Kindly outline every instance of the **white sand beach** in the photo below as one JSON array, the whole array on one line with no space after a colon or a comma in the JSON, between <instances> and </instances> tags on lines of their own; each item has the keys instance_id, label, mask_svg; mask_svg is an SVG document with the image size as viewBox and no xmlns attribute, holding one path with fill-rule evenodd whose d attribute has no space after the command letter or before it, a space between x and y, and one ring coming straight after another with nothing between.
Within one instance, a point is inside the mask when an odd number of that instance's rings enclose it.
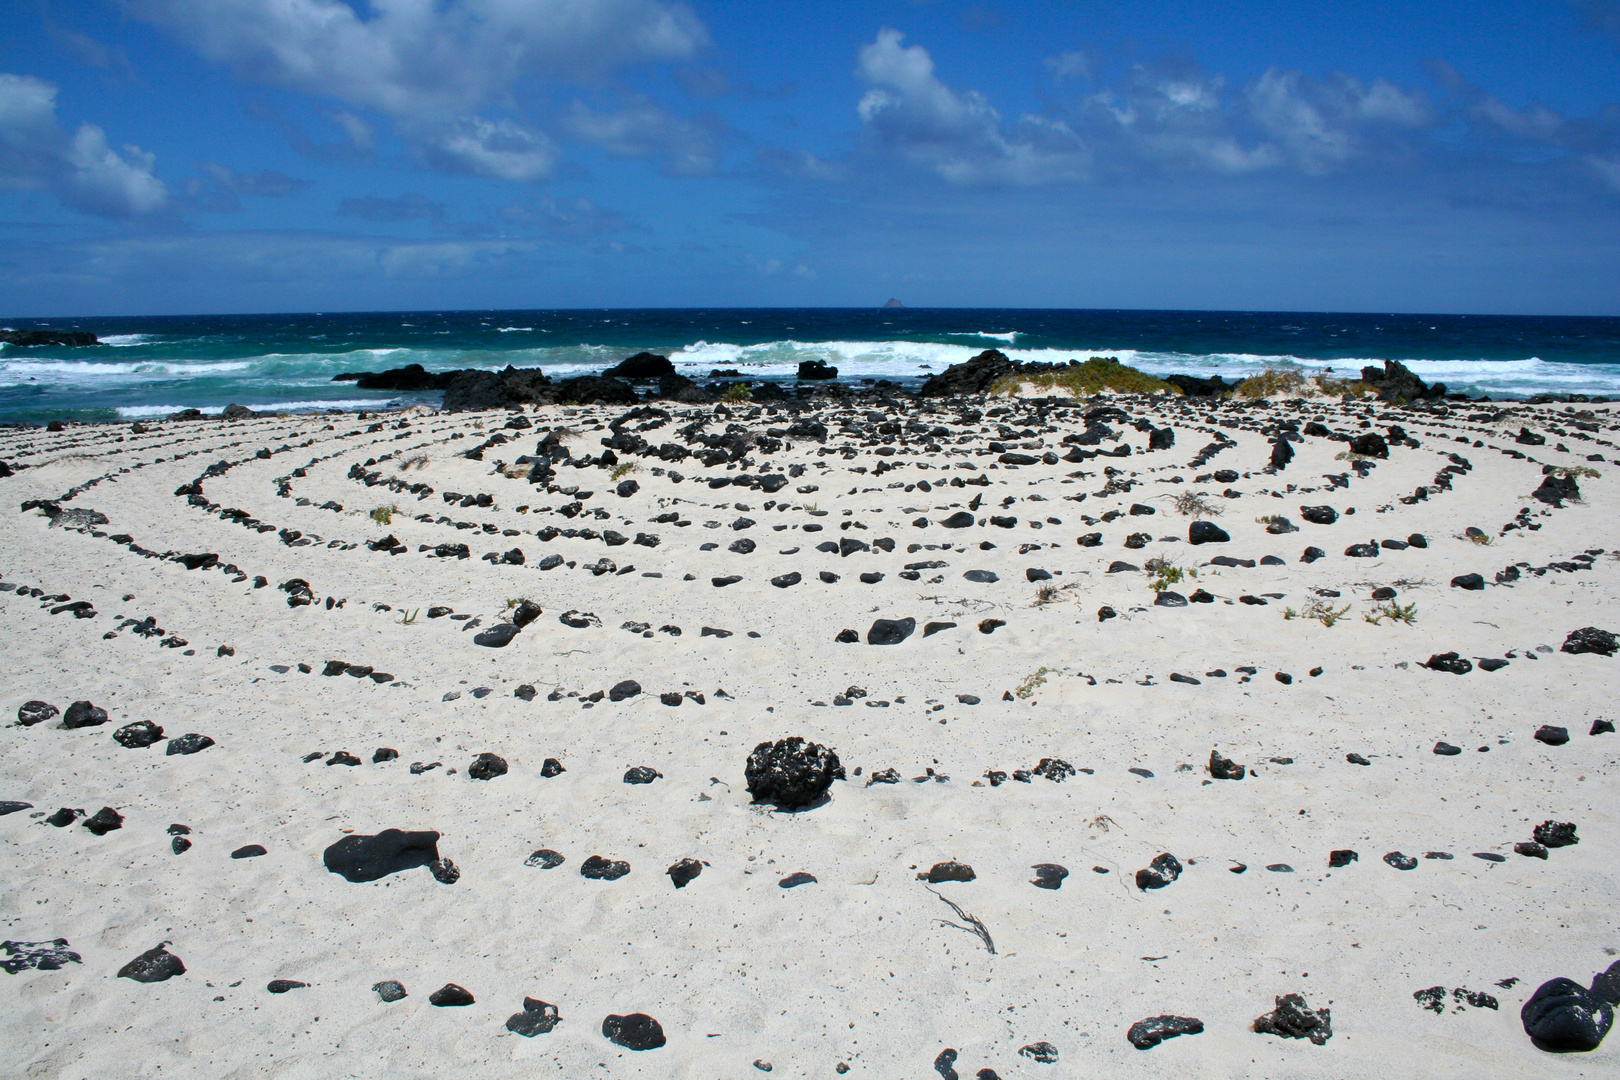
<instances>
[{"instance_id":1,"label":"white sand beach","mask_svg":"<svg viewBox=\"0 0 1620 1080\"><path fill-rule=\"evenodd\" d=\"M261 417L0 430L0 616L4 621L0 799L30 804L0 816L0 917L7 942L63 943L62 959L0 975L6 1076L92 1080L132 1077L795 1077L1560 1078L1616 1076L1620 1042L1569 1055L1536 1047L1519 1009L1550 978L1588 983L1620 956L1620 733L1620 658L1563 647L1582 628L1620 632L1620 418L1614 406L1220 402L1163 396L826 401ZM752 801L743 770L757 744L797 736L834 750L846 774L812 807L788 810ZM436 832L440 863L350 882L323 861L339 840L393 830ZM1251 1030L1288 993L1331 1013L1331 1038L1318 1043ZM638 1052L604 1037L603 1019L640 1013L657 1020L665 1044ZM121 967L163 942L186 970L162 982L118 977ZM1138 1050L1126 1031L1154 1016L1197 1018L1203 1029ZM525 599L542 611L498 648L476 643ZM1543 822L1575 824L1578 843L1518 854ZM507 1028L529 997L561 1018L538 1035ZM1137 873L1165 853L1182 868L1163 888L1139 888ZM105 723L63 728L71 703L105 709ZM592 855L630 866L612 881L580 875ZM113 738L143 720L163 730L144 748ZM952 860L972 867L973 881L918 880ZM445 983L466 988L472 1005L429 1004ZM1211 751L1244 767L1240 781L1213 777ZM868 643L876 620L900 621L894 645ZM678 889L665 870L687 858L702 872ZM105 806L122 822L101 836L84 825ZM475 780L468 769L485 752L506 772ZM167 750L191 732L214 741L194 754ZM408 995L386 1003L372 987L390 979ZM1197 521L1227 538L1191 544Z\"/></svg>"}]
</instances>

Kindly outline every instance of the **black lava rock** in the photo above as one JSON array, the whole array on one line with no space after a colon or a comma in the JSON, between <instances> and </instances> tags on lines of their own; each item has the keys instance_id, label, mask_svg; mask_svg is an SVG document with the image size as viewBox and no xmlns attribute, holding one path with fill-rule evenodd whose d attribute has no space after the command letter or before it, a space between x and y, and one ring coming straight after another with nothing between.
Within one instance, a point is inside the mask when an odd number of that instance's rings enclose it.
<instances>
[{"instance_id":1,"label":"black lava rock","mask_svg":"<svg viewBox=\"0 0 1620 1080\"><path fill-rule=\"evenodd\" d=\"M677 889L683 888L691 881L700 876L703 864L699 860L692 858L683 858L668 868L666 872Z\"/></svg>"},{"instance_id":2,"label":"black lava rock","mask_svg":"<svg viewBox=\"0 0 1620 1080\"><path fill-rule=\"evenodd\" d=\"M542 778L554 778L567 770L561 765L559 760L553 757L549 757L544 760L541 771Z\"/></svg>"},{"instance_id":3,"label":"black lava rock","mask_svg":"<svg viewBox=\"0 0 1620 1080\"><path fill-rule=\"evenodd\" d=\"M1258 1018L1253 1022L1252 1030L1258 1033L1276 1035L1287 1038L1307 1038L1315 1045L1324 1045L1332 1036L1330 1010L1326 1007L1310 1011L1303 996L1297 993L1275 997L1275 1010Z\"/></svg>"},{"instance_id":4,"label":"black lava rock","mask_svg":"<svg viewBox=\"0 0 1620 1080\"><path fill-rule=\"evenodd\" d=\"M1197 545L1208 543L1227 542L1231 539L1229 534L1214 523L1205 521L1196 521L1190 524L1188 538L1190 543Z\"/></svg>"},{"instance_id":5,"label":"black lava rock","mask_svg":"<svg viewBox=\"0 0 1620 1080\"><path fill-rule=\"evenodd\" d=\"M1438 741L1434 746L1432 751L1435 755L1446 756L1456 756L1461 754L1461 748L1455 746L1443 741Z\"/></svg>"},{"instance_id":6,"label":"black lava rock","mask_svg":"<svg viewBox=\"0 0 1620 1080\"><path fill-rule=\"evenodd\" d=\"M107 712L88 701L76 701L71 704L63 715L62 728L74 729L105 724L108 720Z\"/></svg>"},{"instance_id":7,"label":"black lava rock","mask_svg":"<svg viewBox=\"0 0 1620 1080\"><path fill-rule=\"evenodd\" d=\"M581 864L580 875L588 879L612 881L627 875L630 871L629 863L621 860L610 860L593 854Z\"/></svg>"},{"instance_id":8,"label":"black lava rock","mask_svg":"<svg viewBox=\"0 0 1620 1080\"><path fill-rule=\"evenodd\" d=\"M68 948L69 942L63 937L51 941L37 942L7 941L0 943L0 952L5 953L0 959L0 969L10 974L17 974L26 969L43 970L60 970L68 963L82 963L82 957Z\"/></svg>"},{"instance_id":9,"label":"black lava rock","mask_svg":"<svg viewBox=\"0 0 1620 1080\"><path fill-rule=\"evenodd\" d=\"M1063 880L1069 875L1069 871L1059 864L1051 863L1043 863L1032 866L1037 876L1030 882L1037 887L1048 890L1057 890L1061 888Z\"/></svg>"},{"instance_id":10,"label":"black lava rock","mask_svg":"<svg viewBox=\"0 0 1620 1080\"><path fill-rule=\"evenodd\" d=\"M815 876L803 871L788 875L779 881L779 888L786 889L794 888L804 884L817 883Z\"/></svg>"},{"instance_id":11,"label":"black lava rock","mask_svg":"<svg viewBox=\"0 0 1620 1080\"><path fill-rule=\"evenodd\" d=\"M1163 888L1177 879L1182 871L1182 864L1170 853L1163 853L1151 860L1149 868L1138 870L1135 876L1137 887L1142 890Z\"/></svg>"},{"instance_id":12,"label":"black lava rock","mask_svg":"<svg viewBox=\"0 0 1620 1080\"><path fill-rule=\"evenodd\" d=\"M428 996L430 1004L439 1007L458 1007L467 1006L476 1002L474 996L464 988L455 983L448 983Z\"/></svg>"},{"instance_id":13,"label":"black lava rock","mask_svg":"<svg viewBox=\"0 0 1620 1080\"><path fill-rule=\"evenodd\" d=\"M441 834L435 831L406 832L390 828L376 835L350 834L324 850L323 861L328 871L338 874L351 882L367 882L377 880L387 875L422 866L427 866L440 859L436 844Z\"/></svg>"},{"instance_id":14,"label":"black lava rock","mask_svg":"<svg viewBox=\"0 0 1620 1080\"><path fill-rule=\"evenodd\" d=\"M1059 1051L1051 1042L1041 1041L1020 1048L1019 1054L1042 1064L1056 1064L1059 1059Z\"/></svg>"},{"instance_id":15,"label":"black lava rock","mask_svg":"<svg viewBox=\"0 0 1620 1080\"><path fill-rule=\"evenodd\" d=\"M613 685L608 694L609 701L618 702L639 695L642 691L640 684L633 680L625 680Z\"/></svg>"},{"instance_id":16,"label":"black lava rock","mask_svg":"<svg viewBox=\"0 0 1620 1080\"><path fill-rule=\"evenodd\" d=\"M526 996L523 1003L523 1011L514 1014L505 1022L507 1030L526 1037L532 1037L552 1031L560 1020L556 1006Z\"/></svg>"},{"instance_id":17,"label":"black lava rock","mask_svg":"<svg viewBox=\"0 0 1620 1080\"><path fill-rule=\"evenodd\" d=\"M1147 1050L1167 1039L1189 1034L1196 1034L1204 1031L1204 1024L1196 1018L1162 1015L1135 1022L1128 1030L1127 1039L1139 1050Z\"/></svg>"},{"instance_id":18,"label":"black lava rock","mask_svg":"<svg viewBox=\"0 0 1620 1080\"><path fill-rule=\"evenodd\" d=\"M1435 671L1461 675L1466 674L1472 670L1473 666L1471 661L1460 657L1456 651L1433 655L1422 665Z\"/></svg>"},{"instance_id":19,"label":"black lava rock","mask_svg":"<svg viewBox=\"0 0 1620 1080\"><path fill-rule=\"evenodd\" d=\"M393 980L386 980L375 984L372 988L384 1002L392 1002L403 999L407 996L406 988L400 982Z\"/></svg>"},{"instance_id":20,"label":"black lava rock","mask_svg":"<svg viewBox=\"0 0 1620 1080\"><path fill-rule=\"evenodd\" d=\"M189 733L178 738L170 740L166 749L166 756L194 754L215 745L215 741L210 737L196 733Z\"/></svg>"},{"instance_id":21,"label":"black lava rock","mask_svg":"<svg viewBox=\"0 0 1620 1080\"><path fill-rule=\"evenodd\" d=\"M1548 820L1535 827L1533 831L1533 840L1549 848L1556 848L1575 845L1580 842L1576 834L1577 826L1571 823Z\"/></svg>"},{"instance_id":22,"label":"black lava rock","mask_svg":"<svg viewBox=\"0 0 1620 1080\"><path fill-rule=\"evenodd\" d=\"M1339 849L1330 852L1329 864L1331 868L1341 868L1359 859L1358 853L1350 849Z\"/></svg>"},{"instance_id":23,"label":"black lava rock","mask_svg":"<svg viewBox=\"0 0 1620 1080\"><path fill-rule=\"evenodd\" d=\"M636 785L652 784L656 779L662 778L662 774L649 767L642 766L631 768L624 773L622 779L625 784Z\"/></svg>"},{"instance_id":24,"label":"black lava rock","mask_svg":"<svg viewBox=\"0 0 1620 1080\"><path fill-rule=\"evenodd\" d=\"M976 875L970 865L952 860L935 864L928 872L916 875L919 880L926 880L932 884L947 882L969 882L975 880Z\"/></svg>"},{"instance_id":25,"label":"black lava rock","mask_svg":"<svg viewBox=\"0 0 1620 1080\"><path fill-rule=\"evenodd\" d=\"M1598 1047L1614 1022L1611 1004L1599 998L1572 980L1565 978L1555 978L1541 985L1521 1009L1521 1022L1526 1033L1537 1045L1549 1050L1586 1052Z\"/></svg>"},{"instance_id":26,"label":"black lava rock","mask_svg":"<svg viewBox=\"0 0 1620 1080\"><path fill-rule=\"evenodd\" d=\"M1223 756L1217 751L1212 750L1209 761L1208 770L1213 778L1223 780L1242 780L1246 774L1246 768Z\"/></svg>"},{"instance_id":27,"label":"black lava rock","mask_svg":"<svg viewBox=\"0 0 1620 1080\"><path fill-rule=\"evenodd\" d=\"M17 714L19 724L26 726L32 726L46 721L58 715L58 709L49 703L38 700L31 700L19 707Z\"/></svg>"},{"instance_id":28,"label":"black lava rock","mask_svg":"<svg viewBox=\"0 0 1620 1080\"><path fill-rule=\"evenodd\" d=\"M1397 850L1386 854L1383 859L1387 864L1399 870L1406 871L1412 870L1417 866L1418 860L1413 857L1405 855Z\"/></svg>"},{"instance_id":29,"label":"black lava rock","mask_svg":"<svg viewBox=\"0 0 1620 1080\"><path fill-rule=\"evenodd\" d=\"M97 836L102 836L111 831L120 829L125 818L112 807L103 807L100 811L83 822L83 826Z\"/></svg>"},{"instance_id":30,"label":"black lava rock","mask_svg":"<svg viewBox=\"0 0 1620 1080\"><path fill-rule=\"evenodd\" d=\"M160 982L185 973L186 969L181 959L167 951L166 946L170 943L166 941L141 954L127 963L118 971L117 976L145 983Z\"/></svg>"},{"instance_id":31,"label":"black lava rock","mask_svg":"<svg viewBox=\"0 0 1620 1080\"><path fill-rule=\"evenodd\" d=\"M499 756L492 753L480 753L468 768L468 775L473 779L486 781L507 773L508 768L507 762Z\"/></svg>"},{"instance_id":32,"label":"black lava rock","mask_svg":"<svg viewBox=\"0 0 1620 1080\"><path fill-rule=\"evenodd\" d=\"M502 648L509 644L520 632L520 627L512 623L502 622L476 633L473 639L474 643L480 646L492 648Z\"/></svg>"},{"instance_id":33,"label":"black lava rock","mask_svg":"<svg viewBox=\"0 0 1620 1080\"><path fill-rule=\"evenodd\" d=\"M917 623L913 617L898 620L880 619L874 621L867 633L867 643L871 645L894 645L902 642L914 632Z\"/></svg>"},{"instance_id":34,"label":"black lava rock","mask_svg":"<svg viewBox=\"0 0 1620 1080\"><path fill-rule=\"evenodd\" d=\"M543 869L552 869L563 864L566 860L564 856L552 849L539 849L531 854L525 861L525 866L536 867Z\"/></svg>"},{"instance_id":35,"label":"black lava rock","mask_svg":"<svg viewBox=\"0 0 1620 1080\"><path fill-rule=\"evenodd\" d=\"M1538 741L1551 746L1560 746L1566 744L1569 740L1568 728L1550 725L1543 725L1538 728L1533 737Z\"/></svg>"},{"instance_id":36,"label":"black lava rock","mask_svg":"<svg viewBox=\"0 0 1620 1080\"><path fill-rule=\"evenodd\" d=\"M122 746L132 749L148 747L164 738L163 728L147 720L141 720L129 724L116 730L113 734L113 739Z\"/></svg>"},{"instance_id":37,"label":"black lava rock","mask_svg":"<svg viewBox=\"0 0 1620 1080\"><path fill-rule=\"evenodd\" d=\"M337 751L324 763L328 766L339 765L351 767L359 766L361 763L360 759L354 755L344 751Z\"/></svg>"},{"instance_id":38,"label":"black lava rock","mask_svg":"<svg viewBox=\"0 0 1620 1080\"><path fill-rule=\"evenodd\" d=\"M657 1020L643 1013L624 1015L611 1014L604 1019L602 1026L602 1035L613 1043L635 1051L651 1050L664 1046L666 1041L662 1028Z\"/></svg>"},{"instance_id":39,"label":"black lava rock","mask_svg":"<svg viewBox=\"0 0 1620 1080\"><path fill-rule=\"evenodd\" d=\"M282 979L277 979L267 983L266 990L272 994L283 994L291 990L299 988L306 988L309 984L301 981Z\"/></svg>"},{"instance_id":40,"label":"black lava rock","mask_svg":"<svg viewBox=\"0 0 1620 1080\"><path fill-rule=\"evenodd\" d=\"M519 628L525 627L539 617L544 612L538 604L526 599L520 602L513 611L511 617L513 625Z\"/></svg>"},{"instance_id":41,"label":"black lava rock","mask_svg":"<svg viewBox=\"0 0 1620 1080\"><path fill-rule=\"evenodd\" d=\"M458 867L449 858L443 858L432 861L428 864L430 872L434 878L442 884L448 885L456 883L461 875Z\"/></svg>"},{"instance_id":42,"label":"black lava rock","mask_svg":"<svg viewBox=\"0 0 1620 1080\"><path fill-rule=\"evenodd\" d=\"M749 793L755 802L771 803L785 810L813 805L825 796L833 780L845 780L845 771L835 751L795 736L773 742L761 742L750 754L744 769Z\"/></svg>"},{"instance_id":43,"label":"black lava rock","mask_svg":"<svg viewBox=\"0 0 1620 1080\"><path fill-rule=\"evenodd\" d=\"M1586 627L1571 632L1561 646L1560 651L1574 654L1587 653L1595 653L1612 657L1620 647L1620 640L1614 633L1594 627Z\"/></svg>"},{"instance_id":44,"label":"black lava rock","mask_svg":"<svg viewBox=\"0 0 1620 1080\"><path fill-rule=\"evenodd\" d=\"M1337 521L1339 516L1336 510L1329 506L1302 506L1300 510L1301 516L1308 522L1321 525L1332 525Z\"/></svg>"},{"instance_id":45,"label":"black lava rock","mask_svg":"<svg viewBox=\"0 0 1620 1080\"><path fill-rule=\"evenodd\" d=\"M390 748L378 748L374 753L372 759L372 763L380 763L397 759L399 755L397 750Z\"/></svg>"},{"instance_id":46,"label":"black lava rock","mask_svg":"<svg viewBox=\"0 0 1620 1080\"><path fill-rule=\"evenodd\" d=\"M232 851L230 855L231 859L243 859L256 857L268 854L267 850L263 845L255 844L249 844Z\"/></svg>"}]
</instances>

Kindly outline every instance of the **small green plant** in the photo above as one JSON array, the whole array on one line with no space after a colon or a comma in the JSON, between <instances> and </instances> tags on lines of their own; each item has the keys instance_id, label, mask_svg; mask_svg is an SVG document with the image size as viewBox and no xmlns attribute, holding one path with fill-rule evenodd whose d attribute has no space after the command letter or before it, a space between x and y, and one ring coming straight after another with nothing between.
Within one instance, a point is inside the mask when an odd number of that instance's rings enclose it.
<instances>
[{"instance_id":1,"label":"small green plant","mask_svg":"<svg viewBox=\"0 0 1620 1080\"><path fill-rule=\"evenodd\" d=\"M1553 468L1553 474L1564 478L1573 477L1600 479L1602 474L1597 470L1588 466L1578 465L1574 466L1562 466Z\"/></svg>"},{"instance_id":2,"label":"small green plant","mask_svg":"<svg viewBox=\"0 0 1620 1080\"><path fill-rule=\"evenodd\" d=\"M397 505L390 504L386 506L380 506L370 511L369 518L379 525L386 527L390 525L393 516L399 512Z\"/></svg>"},{"instance_id":3,"label":"small green plant","mask_svg":"<svg viewBox=\"0 0 1620 1080\"><path fill-rule=\"evenodd\" d=\"M400 459L396 466L399 472L404 472L413 467L420 469L426 466L429 460L429 455L425 452L419 452L408 457Z\"/></svg>"},{"instance_id":4,"label":"small green plant","mask_svg":"<svg viewBox=\"0 0 1620 1080\"><path fill-rule=\"evenodd\" d=\"M402 625L412 625L416 620L420 609L416 609L407 613L403 611L401 612L402 618L398 621Z\"/></svg>"},{"instance_id":5,"label":"small green plant","mask_svg":"<svg viewBox=\"0 0 1620 1080\"><path fill-rule=\"evenodd\" d=\"M1416 603L1400 605L1392 601L1387 601L1364 616L1364 621L1377 626L1385 619L1409 625L1414 625L1417 617Z\"/></svg>"},{"instance_id":6,"label":"small green plant","mask_svg":"<svg viewBox=\"0 0 1620 1080\"><path fill-rule=\"evenodd\" d=\"M1175 495L1171 500L1173 508L1182 515L1202 518L1222 515L1223 510L1220 506L1210 502L1203 492L1188 492Z\"/></svg>"},{"instance_id":7,"label":"small green plant","mask_svg":"<svg viewBox=\"0 0 1620 1080\"><path fill-rule=\"evenodd\" d=\"M634 462L625 462L615 467L611 474L611 480L616 482L623 478L625 475L638 469L638 464Z\"/></svg>"},{"instance_id":8,"label":"small green plant","mask_svg":"<svg viewBox=\"0 0 1620 1080\"><path fill-rule=\"evenodd\" d=\"M746 384L736 383L728 387L721 396L722 401L730 403L752 402L752 392Z\"/></svg>"},{"instance_id":9,"label":"small green plant","mask_svg":"<svg viewBox=\"0 0 1620 1080\"><path fill-rule=\"evenodd\" d=\"M1268 369L1242 380L1233 391L1233 396L1254 399L1291 396L1298 397L1313 392L1304 376L1296 370L1284 369Z\"/></svg>"},{"instance_id":10,"label":"small green plant","mask_svg":"<svg viewBox=\"0 0 1620 1080\"><path fill-rule=\"evenodd\" d=\"M1046 682L1046 676L1051 670L1043 666L1022 681L1014 692L1016 697L1026 700L1030 698L1037 689Z\"/></svg>"},{"instance_id":11,"label":"small green plant","mask_svg":"<svg viewBox=\"0 0 1620 1080\"><path fill-rule=\"evenodd\" d=\"M1283 519L1283 515L1272 514L1258 516L1254 519L1256 523L1263 524L1271 524Z\"/></svg>"},{"instance_id":12,"label":"small green plant","mask_svg":"<svg viewBox=\"0 0 1620 1080\"><path fill-rule=\"evenodd\" d=\"M1124 393L1169 393L1179 395L1182 390L1142 371L1120 364L1116 357L1092 357L1084 362L1071 360L1066 367L1055 371L1033 374L1013 373L996 380L987 392L992 395L1014 396L1025 383L1039 389L1061 389L1076 397L1089 397L1105 391Z\"/></svg>"},{"instance_id":13,"label":"small green plant","mask_svg":"<svg viewBox=\"0 0 1620 1080\"><path fill-rule=\"evenodd\" d=\"M1321 622L1324 627L1330 628L1350 611L1349 603L1337 609L1321 598L1313 597L1304 605L1302 610L1298 611L1291 607L1286 608L1284 612L1285 621L1302 618Z\"/></svg>"},{"instance_id":14,"label":"small green plant","mask_svg":"<svg viewBox=\"0 0 1620 1080\"><path fill-rule=\"evenodd\" d=\"M1149 588L1156 593L1163 592L1172 585L1178 584L1185 580L1191 580L1199 577L1196 569L1180 567L1161 558L1148 561L1147 568L1150 577Z\"/></svg>"}]
</instances>

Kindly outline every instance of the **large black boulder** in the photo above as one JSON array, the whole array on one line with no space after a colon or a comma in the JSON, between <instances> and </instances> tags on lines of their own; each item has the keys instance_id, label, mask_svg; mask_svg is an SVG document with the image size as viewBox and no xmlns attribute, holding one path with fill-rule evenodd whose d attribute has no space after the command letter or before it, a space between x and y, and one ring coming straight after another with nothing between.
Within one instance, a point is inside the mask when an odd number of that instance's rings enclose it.
<instances>
[{"instance_id":1,"label":"large black boulder","mask_svg":"<svg viewBox=\"0 0 1620 1080\"><path fill-rule=\"evenodd\" d=\"M1576 481L1572 475L1559 475L1549 471L1543 478L1541 484L1532 494L1535 499L1551 506L1562 508L1564 500L1578 501L1582 498Z\"/></svg>"},{"instance_id":2,"label":"large black boulder","mask_svg":"<svg viewBox=\"0 0 1620 1080\"><path fill-rule=\"evenodd\" d=\"M499 372L469 370L456 372L445 388L444 407L447 411L480 410L541 403L548 404L561 400L555 387L540 368L518 369L509 366Z\"/></svg>"},{"instance_id":3,"label":"large black boulder","mask_svg":"<svg viewBox=\"0 0 1620 1080\"><path fill-rule=\"evenodd\" d=\"M1613 1024L1613 1009L1610 1003L1600 998L1570 979L1559 977L1542 984L1521 1009L1521 1022L1526 1033L1541 1048L1562 1052L1595 1050Z\"/></svg>"},{"instance_id":4,"label":"large black boulder","mask_svg":"<svg viewBox=\"0 0 1620 1080\"><path fill-rule=\"evenodd\" d=\"M802 381L820 381L836 379L838 375L838 368L827 365L824 360L814 359L801 362L798 367L797 378Z\"/></svg>"},{"instance_id":5,"label":"large black boulder","mask_svg":"<svg viewBox=\"0 0 1620 1080\"><path fill-rule=\"evenodd\" d=\"M983 352L964 363L950 366L944 372L930 377L918 391L920 397L947 397L983 393L999 378L1017 370L1017 364L998 350L990 349Z\"/></svg>"},{"instance_id":6,"label":"large black boulder","mask_svg":"<svg viewBox=\"0 0 1620 1080\"><path fill-rule=\"evenodd\" d=\"M1398 361L1385 360L1383 372L1373 366L1362 367L1361 381L1376 389L1378 400L1386 402L1402 402L1442 397L1445 393L1445 384L1437 383L1432 386L1425 383Z\"/></svg>"},{"instance_id":7,"label":"large black boulder","mask_svg":"<svg viewBox=\"0 0 1620 1080\"><path fill-rule=\"evenodd\" d=\"M1195 545L1218 542L1228 542L1230 538L1229 534L1214 523L1206 521L1194 521L1189 528L1189 542Z\"/></svg>"},{"instance_id":8,"label":"large black boulder","mask_svg":"<svg viewBox=\"0 0 1620 1080\"><path fill-rule=\"evenodd\" d=\"M561 404L581 404L635 405L639 400L633 388L618 379L587 375L565 380L555 386L555 399Z\"/></svg>"},{"instance_id":9,"label":"large black boulder","mask_svg":"<svg viewBox=\"0 0 1620 1080\"><path fill-rule=\"evenodd\" d=\"M456 377L470 372L465 369L439 373L428 373L421 364L411 364L403 367L377 372L364 372L342 373L333 378L333 382L354 381L358 388L406 392L445 390Z\"/></svg>"},{"instance_id":10,"label":"large black boulder","mask_svg":"<svg viewBox=\"0 0 1620 1080\"><path fill-rule=\"evenodd\" d=\"M835 751L797 736L771 742L760 742L747 759L745 775L749 792L755 802L772 803L779 807L791 809L812 805L825 795L833 781L845 779L845 772Z\"/></svg>"},{"instance_id":11,"label":"large black boulder","mask_svg":"<svg viewBox=\"0 0 1620 1080\"><path fill-rule=\"evenodd\" d=\"M1387 459L1389 455L1389 449L1385 438L1376 432L1366 432L1352 439L1350 443L1350 451L1357 455Z\"/></svg>"},{"instance_id":12,"label":"large black boulder","mask_svg":"<svg viewBox=\"0 0 1620 1080\"><path fill-rule=\"evenodd\" d=\"M605 377L624 379L654 380L677 373L668 357L643 351L628 358L601 373Z\"/></svg>"},{"instance_id":13,"label":"large black boulder","mask_svg":"<svg viewBox=\"0 0 1620 1080\"><path fill-rule=\"evenodd\" d=\"M440 834L435 831L406 832L389 828L376 835L353 834L346 836L324 850L324 863L326 868L352 882L369 882L397 872L429 865L439 859L437 844Z\"/></svg>"}]
</instances>

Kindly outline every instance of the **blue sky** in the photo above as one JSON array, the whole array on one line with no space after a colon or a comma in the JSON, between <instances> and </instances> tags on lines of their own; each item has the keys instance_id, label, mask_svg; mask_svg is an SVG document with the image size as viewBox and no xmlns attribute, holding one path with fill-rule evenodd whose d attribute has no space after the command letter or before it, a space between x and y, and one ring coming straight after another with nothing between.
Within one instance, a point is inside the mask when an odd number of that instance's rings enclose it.
<instances>
[{"instance_id":1,"label":"blue sky","mask_svg":"<svg viewBox=\"0 0 1620 1080\"><path fill-rule=\"evenodd\" d=\"M450 308L877 305L893 295L913 306L1093 307L1620 314L1620 0L1481 0L1472 4L1192 2L666 2L662 0L11 0L0 36L0 316Z\"/></svg>"}]
</instances>

